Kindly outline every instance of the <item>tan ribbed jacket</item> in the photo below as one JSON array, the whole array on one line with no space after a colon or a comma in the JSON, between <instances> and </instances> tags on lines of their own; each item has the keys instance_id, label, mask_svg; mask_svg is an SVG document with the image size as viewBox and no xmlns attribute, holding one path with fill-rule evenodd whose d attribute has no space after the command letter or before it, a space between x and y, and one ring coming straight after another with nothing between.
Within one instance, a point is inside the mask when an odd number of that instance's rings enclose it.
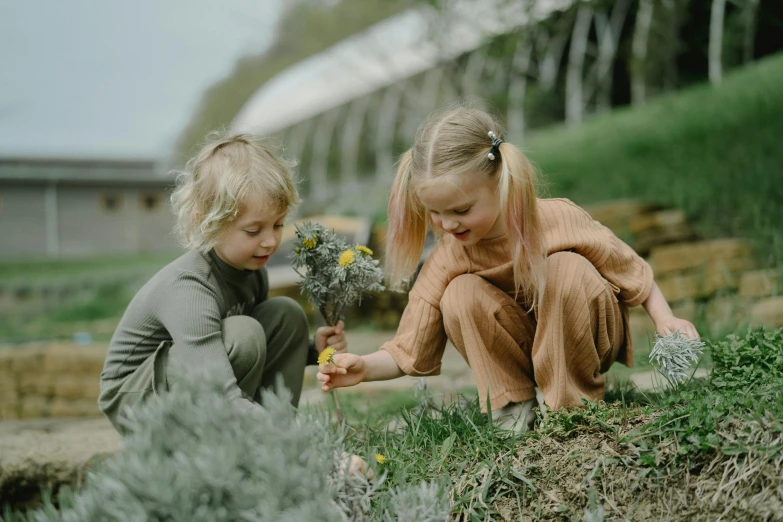
<instances>
[{"instance_id":1,"label":"tan ribbed jacket","mask_svg":"<svg viewBox=\"0 0 783 522\"><path fill-rule=\"evenodd\" d=\"M510 247L507 237L483 240L472 246L465 247L451 235L445 235L439 241L425 263L409 295L409 301L404 311L395 337L380 348L391 354L402 371L409 375L439 375L441 361L447 340L440 308L441 299L449 282L459 275L470 273L478 275L510 295L515 295ZM538 199L538 211L547 255L563 251L570 251L585 257L611 285L623 310L623 319L627 326L627 308L643 303L649 295L653 282L652 270L646 262L607 228L591 218L588 213L568 199ZM628 328L625 328L625 344L616 358L628 366L633 366L633 347ZM592 329L592 325L585 323L568 326L582 331ZM466 300L471 299L471 295L464 295Z\"/></svg>"}]
</instances>

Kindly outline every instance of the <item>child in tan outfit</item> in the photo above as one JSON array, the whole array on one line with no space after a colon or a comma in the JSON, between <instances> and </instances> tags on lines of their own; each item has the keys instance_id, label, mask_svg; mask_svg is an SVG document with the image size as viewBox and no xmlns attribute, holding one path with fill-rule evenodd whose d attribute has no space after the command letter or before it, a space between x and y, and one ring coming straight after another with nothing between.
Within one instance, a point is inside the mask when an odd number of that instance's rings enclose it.
<instances>
[{"instance_id":1,"label":"child in tan outfit","mask_svg":"<svg viewBox=\"0 0 783 522\"><path fill-rule=\"evenodd\" d=\"M691 322L675 317L653 278L649 265L609 230L568 199L537 199L535 170L520 149L502 140L500 125L483 111L461 107L432 115L419 129L413 147L402 156L388 207L388 231L386 269L392 284L399 284L412 275L423 250L425 238L430 225L440 237L411 290L396 336L374 353L362 357L348 353L335 356L334 364L320 365L318 377L325 391L366 381L390 379L404 375L437 375L447 338L464 357L475 375L482 409L487 403L487 393L494 417L501 425L521 431L533 427L536 387L542 390L545 404L552 409L581 405L581 399L603 399L605 388L604 374L616 359L632 367L633 347L628 328L628 307L643 305L662 335L678 331L693 339L699 336Z\"/></svg>"}]
</instances>

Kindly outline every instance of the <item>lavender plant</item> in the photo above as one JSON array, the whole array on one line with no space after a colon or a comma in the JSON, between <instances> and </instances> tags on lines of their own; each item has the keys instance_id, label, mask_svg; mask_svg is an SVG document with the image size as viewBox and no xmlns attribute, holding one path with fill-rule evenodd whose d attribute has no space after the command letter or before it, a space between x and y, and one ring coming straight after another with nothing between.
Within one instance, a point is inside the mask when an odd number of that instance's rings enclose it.
<instances>
[{"instance_id":1,"label":"lavender plant","mask_svg":"<svg viewBox=\"0 0 783 522\"><path fill-rule=\"evenodd\" d=\"M382 272L378 265L378 261L372 258L372 251L365 246L359 245L352 246L339 236L321 224L307 222L296 228L297 241L292 256L292 266L302 278L301 291L321 313L328 325L335 325L343 316L346 309L355 303L360 303L364 293L382 291Z\"/></svg>"},{"instance_id":2,"label":"lavender plant","mask_svg":"<svg viewBox=\"0 0 783 522\"><path fill-rule=\"evenodd\" d=\"M71 496L56 509L49 502L39 511L7 515L7 522L76 522L106 520L193 522L241 521L254 522L340 522L378 520L381 514L374 515L374 499L390 496L392 508L400 512L449 512L442 490L422 490L423 486L411 484L391 492L385 482L385 474L370 482L364 474L348 472L349 454L345 439L348 428L341 426L336 430L320 415L295 410L291 404L291 394L278 382L277 392L262 392L263 407L249 410L228 399L221 383L206 369L189 373L178 387L148 400L140 409L130 412L127 424L129 433L120 452L91 471L82 489ZM396 517L395 521L440 519Z\"/></svg>"},{"instance_id":3,"label":"lavender plant","mask_svg":"<svg viewBox=\"0 0 783 522\"><path fill-rule=\"evenodd\" d=\"M698 363L703 351L705 343L683 336L679 330L664 336L655 333L655 343L649 357L651 362L655 368L671 385L676 386L685 382L692 375L691 367L693 363Z\"/></svg>"}]
</instances>

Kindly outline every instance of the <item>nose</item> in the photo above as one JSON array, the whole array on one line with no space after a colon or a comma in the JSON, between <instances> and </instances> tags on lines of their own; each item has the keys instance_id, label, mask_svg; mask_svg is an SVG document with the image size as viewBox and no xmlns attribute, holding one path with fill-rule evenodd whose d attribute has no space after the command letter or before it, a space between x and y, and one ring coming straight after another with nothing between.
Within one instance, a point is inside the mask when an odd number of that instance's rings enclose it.
<instances>
[{"instance_id":1,"label":"nose","mask_svg":"<svg viewBox=\"0 0 783 522\"><path fill-rule=\"evenodd\" d=\"M276 238L274 234L270 233L264 235L258 245L263 248L271 248L276 246Z\"/></svg>"},{"instance_id":2,"label":"nose","mask_svg":"<svg viewBox=\"0 0 783 522\"><path fill-rule=\"evenodd\" d=\"M458 221L449 219L442 219L441 224L442 227L445 231L450 232L456 230L459 226L459 225Z\"/></svg>"}]
</instances>

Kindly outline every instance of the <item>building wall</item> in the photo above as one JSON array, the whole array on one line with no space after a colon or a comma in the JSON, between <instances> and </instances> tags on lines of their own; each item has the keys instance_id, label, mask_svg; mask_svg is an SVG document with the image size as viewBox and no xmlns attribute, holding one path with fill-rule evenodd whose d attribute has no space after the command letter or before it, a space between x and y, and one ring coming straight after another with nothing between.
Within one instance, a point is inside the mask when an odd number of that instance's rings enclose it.
<instances>
[{"instance_id":1,"label":"building wall","mask_svg":"<svg viewBox=\"0 0 783 522\"><path fill-rule=\"evenodd\" d=\"M6 186L0 185L0 258L39 257L46 255L45 202L45 189L44 185L36 186Z\"/></svg>"},{"instance_id":2,"label":"building wall","mask_svg":"<svg viewBox=\"0 0 783 522\"><path fill-rule=\"evenodd\" d=\"M69 186L58 190L60 214L60 250L63 257L129 253L143 253L174 250L178 247L171 233L173 222L165 191L160 188L141 188L122 187L112 188Z\"/></svg>"},{"instance_id":3,"label":"building wall","mask_svg":"<svg viewBox=\"0 0 783 522\"><path fill-rule=\"evenodd\" d=\"M58 256L63 258L176 251L179 247L172 233L174 219L169 206L167 189L161 186L77 185L60 183L56 187L56 219L48 218L50 224L56 224L56 231L47 230L46 186L42 185L0 185L2 204L0 211L0 258L11 259ZM53 205L50 194L49 209Z\"/></svg>"}]
</instances>

